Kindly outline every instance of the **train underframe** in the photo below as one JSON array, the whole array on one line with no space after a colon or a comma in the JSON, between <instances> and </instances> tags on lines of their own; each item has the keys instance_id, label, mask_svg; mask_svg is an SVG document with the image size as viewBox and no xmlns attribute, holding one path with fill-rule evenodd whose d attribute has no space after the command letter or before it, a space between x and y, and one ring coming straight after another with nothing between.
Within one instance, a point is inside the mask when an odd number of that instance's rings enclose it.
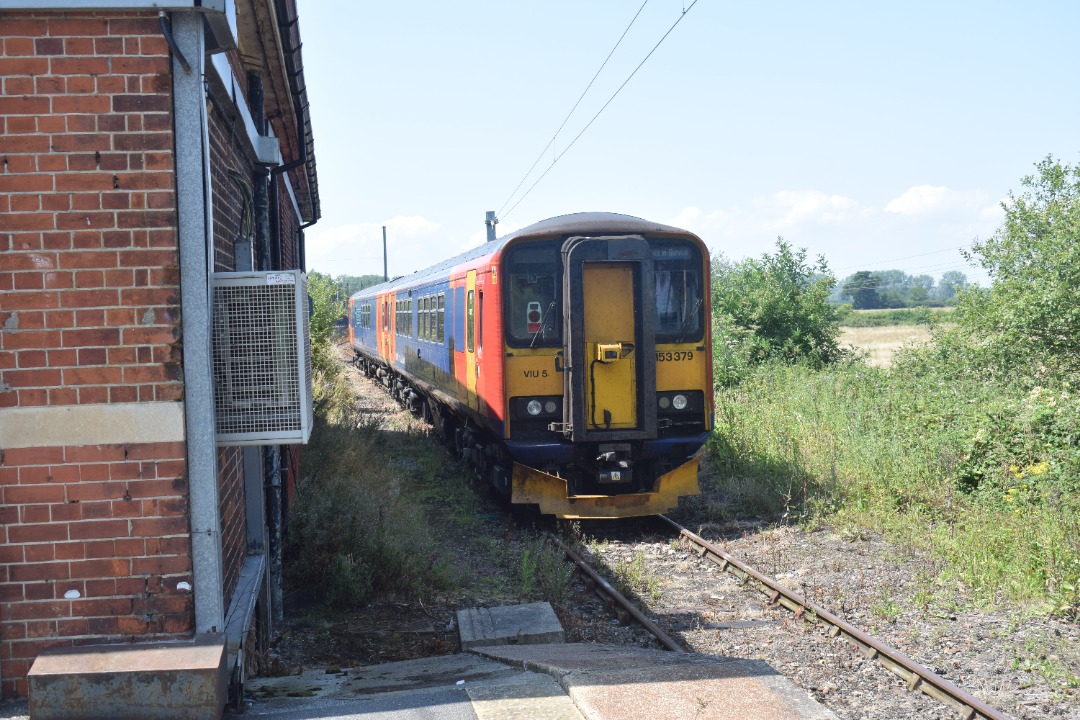
<instances>
[{"instance_id":1,"label":"train underframe","mask_svg":"<svg viewBox=\"0 0 1080 720\"><path fill-rule=\"evenodd\" d=\"M504 439L496 437L458 409L450 398L440 398L434 389L422 389L388 365L357 353L355 365L369 377L381 381L395 399L413 414L433 426L436 435L454 456L466 460L473 466L477 477L491 486L497 494L515 504L535 504L542 513L565 519L611 519L661 514L677 506L679 498L698 494L698 456L691 451L700 445L696 438L683 442L631 442L618 444L582 443L563 447L561 459L536 462L537 467L515 460L515 453Z\"/></svg>"}]
</instances>

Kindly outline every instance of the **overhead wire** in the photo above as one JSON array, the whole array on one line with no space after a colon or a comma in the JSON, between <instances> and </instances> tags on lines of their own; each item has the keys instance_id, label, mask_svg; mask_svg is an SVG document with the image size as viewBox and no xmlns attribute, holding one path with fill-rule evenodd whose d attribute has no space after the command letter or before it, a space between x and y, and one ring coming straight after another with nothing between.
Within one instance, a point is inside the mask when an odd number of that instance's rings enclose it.
<instances>
[{"instance_id":1,"label":"overhead wire","mask_svg":"<svg viewBox=\"0 0 1080 720\"><path fill-rule=\"evenodd\" d=\"M601 65L551 138L536 159L498 211L497 216L501 216L502 211L513 198L555 141L558 136L595 82L595 81L640 15L649 0L645 0L640 7Z\"/></svg>"},{"instance_id":2,"label":"overhead wire","mask_svg":"<svg viewBox=\"0 0 1080 720\"><path fill-rule=\"evenodd\" d=\"M834 270L842 270L854 268L864 268L871 265L878 265L932 255L966 249L966 245L941 250L896 258L889 259L836 268Z\"/></svg>"},{"instance_id":3,"label":"overhead wire","mask_svg":"<svg viewBox=\"0 0 1080 720\"><path fill-rule=\"evenodd\" d=\"M520 198L507 210L506 215L510 214L532 191L544 178L561 158L572 148L577 141L592 125L596 120L649 59L693 7L697 4L698 0L693 0L690 5L684 8L676 20L644 58L582 129L566 147L554 158L552 162Z\"/></svg>"}]
</instances>

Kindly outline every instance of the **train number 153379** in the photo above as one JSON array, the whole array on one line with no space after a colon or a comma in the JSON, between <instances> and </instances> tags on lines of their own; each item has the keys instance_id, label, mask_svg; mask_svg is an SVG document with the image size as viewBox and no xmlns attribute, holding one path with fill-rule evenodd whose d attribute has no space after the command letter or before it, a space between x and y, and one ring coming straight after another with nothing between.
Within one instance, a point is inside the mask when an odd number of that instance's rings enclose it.
<instances>
[{"instance_id":1,"label":"train number 153379","mask_svg":"<svg viewBox=\"0 0 1080 720\"><path fill-rule=\"evenodd\" d=\"M693 359L694 355L693 351L657 351L657 362L669 362L688 361Z\"/></svg>"}]
</instances>

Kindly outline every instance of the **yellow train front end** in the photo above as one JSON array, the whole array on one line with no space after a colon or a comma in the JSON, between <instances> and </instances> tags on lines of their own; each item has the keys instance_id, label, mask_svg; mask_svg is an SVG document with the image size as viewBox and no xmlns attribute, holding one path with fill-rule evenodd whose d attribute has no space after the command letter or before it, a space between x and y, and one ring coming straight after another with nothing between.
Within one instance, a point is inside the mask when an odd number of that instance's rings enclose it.
<instances>
[{"instance_id":1,"label":"yellow train front end","mask_svg":"<svg viewBox=\"0 0 1080 720\"><path fill-rule=\"evenodd\" d=\"M703 243L691 233L621 215L558 218L510 242L503 252L506 416L505 443L512 458L511 501L538 505L542 512L562 518L617 518L657 514L675 508L680 497L698 494L698 452L712 429L711 360L708 315L708 253Z\"/></svg>"}]
</instances>

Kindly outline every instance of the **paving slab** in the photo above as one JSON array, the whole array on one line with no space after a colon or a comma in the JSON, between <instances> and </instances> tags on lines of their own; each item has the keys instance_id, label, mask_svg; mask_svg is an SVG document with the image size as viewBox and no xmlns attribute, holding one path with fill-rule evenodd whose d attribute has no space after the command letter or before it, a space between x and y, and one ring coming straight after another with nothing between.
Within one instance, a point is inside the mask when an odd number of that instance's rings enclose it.
<instances>
[{"instance_id":1,"label":"paving slab","mask_svg":"<svg viewBox=\"0 0 1080 720\"><path fill-rule=\"evenodd\" d=\"M584 720L556 679L472 654L447 656L351 668L340 671L310 670L294 676L252 679L246 690L255 698L247 702L242 714L226 714L225 719L263 718L282 720L332 719L339 720L513 720Z\"/></svg>"},{"instance_id":2,"label":"paving slab","mask_svg":"<svg viewBox=\"0 0 1080 720\"><path fill-rule=\"evenodd\" d=\"M584 717L555 678L545 674L523 672L514 679L492 684L476 685L466 689L478 720L584 720Z\"/></svg>"},{"instance_id":3,"label":"paving slab","mask_svg":"<svg viewBox=\"0 0 1080 720\"><path fill-rule=\"evenodd\" d=\"M461 653L453 655L361 666L341 669L311 669L297 675L251 679L245 687L247 694L260 700L308 698L345 699L363 695L429 688L462 686L520 674L519 670L504 663L471 654Z\"/></svg>"},{"instance_id":4,"label":"paving slab","mask_svg":"<svg viewBox=\"0 0 1080 720\"><path fill-rule=\"evenodd\" d=\"M565 639L564 631L550 604L546 602L487 608L474 608L457 611L457 619L462 650L483 646L563 643Z\"/></svg>"},{"instance_id":5,"label":"paving slab","mask_svg":"<svg viewBox=\"0 0 1080 720\"><path fill-rule=\"evenodd\" d=\"M686 718L717 720L835 720L835 715L818 704L806 693L761 661L725 658L695 654L681 654L656 650L578 643L569 644L474 648L472 652L531 670L546 673L557 679L584 716L594 720L679 720Z\"/></svg>"}]
</instances>

